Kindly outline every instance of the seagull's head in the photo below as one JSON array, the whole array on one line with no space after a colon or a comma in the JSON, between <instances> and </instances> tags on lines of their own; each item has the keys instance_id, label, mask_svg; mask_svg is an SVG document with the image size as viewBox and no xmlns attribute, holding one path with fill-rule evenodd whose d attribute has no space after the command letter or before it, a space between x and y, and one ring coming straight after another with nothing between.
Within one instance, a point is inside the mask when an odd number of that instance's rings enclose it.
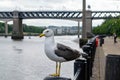
<instances>
[{"instance_id":1,"label":"seagull's head","mask_svg":"<svg viewBox=\"0 0 120 80\"><path fill-rule=\"evenodd\" d=\"M41 37L46 36L44 37L49 37L54 36L54 32L50 29L45 29L42 34L38 35Z\"/></svg>"}]
</instances>

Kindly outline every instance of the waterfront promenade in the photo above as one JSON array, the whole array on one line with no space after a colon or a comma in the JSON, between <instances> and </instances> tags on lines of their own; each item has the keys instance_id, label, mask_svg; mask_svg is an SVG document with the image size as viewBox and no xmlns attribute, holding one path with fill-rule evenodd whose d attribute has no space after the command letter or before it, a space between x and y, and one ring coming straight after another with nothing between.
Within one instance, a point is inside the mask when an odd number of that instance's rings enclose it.
<instances>
[{"instance_id":1,"label":"waterfront promenade","mask_svg":"<svg viewBox=\"0 0 120 80\"><path fill-rule=\"evenodd\" d=\"M103 48L105 56L106 55L111 54L120 55L120 40L118 39L117 38L117 43L114 43L114 42L113 38L109 37L111 38L107 37L105 39L105 44L103 44Z\"/></svg>"},{"instance_id":2,"label":"waterfront promenade","mask_svg":"<svg viewBox=\"0 0 120 80\"><path fill-rule=\"evenodd\" d=\"M91 79L92 80L106 80L104 79L105 77L105 69L106 61L106 57L108 54L119 55L120 55L120 39L117 39L117 43L114 43L113 37L108 37L104 38L104 43L101 48L100 45L98 48L97 46L96 52L94 64L93 69L93 75Z\"/></svg>"}]
</instances>

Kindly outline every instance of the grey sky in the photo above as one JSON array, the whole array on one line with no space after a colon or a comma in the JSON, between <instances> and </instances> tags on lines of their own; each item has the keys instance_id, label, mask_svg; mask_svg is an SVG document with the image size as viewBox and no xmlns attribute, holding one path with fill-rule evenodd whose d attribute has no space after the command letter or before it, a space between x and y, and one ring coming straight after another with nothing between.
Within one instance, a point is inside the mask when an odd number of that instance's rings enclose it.
<instances>
[{"instance_id":1,"label":"grey sky","mask_svg":"<svg viewBox=\"0 0 120 80\"><path fill-rule=\"evenodd\" d=\"M21 11L28 10L28 11L31 10L69 10L67 11L72 10L82 10L82 0L0 0L0 11L6 11L21 10ZM91 10L96 11L96 10L101 11L101 10L104 11L109 10L114 11L112 10L119 11L120 9L120 0L86 0L88 6L89 5L91 6ZM77 25L77 22L65 20L47 20L41 19L43 20L38 19L36 20L24 20L24 23L31 25L41 25L45 26L50 25L60 25L60 26L64 25L68 26L73 25ZM93 21L93 25L97 25L101 23L103 21Z\"/></svg>"}]
</instances>

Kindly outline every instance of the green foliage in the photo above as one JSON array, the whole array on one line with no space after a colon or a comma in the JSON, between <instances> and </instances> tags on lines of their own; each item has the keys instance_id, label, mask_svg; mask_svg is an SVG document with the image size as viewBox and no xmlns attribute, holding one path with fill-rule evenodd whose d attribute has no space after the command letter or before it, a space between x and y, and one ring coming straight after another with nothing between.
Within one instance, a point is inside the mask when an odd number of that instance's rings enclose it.
<instances>
[{"instance_id":1,"label":"green foliage","mask_svg":"<svg viewBox=\"0 0 120 80\"><path fill-rule=\"evenodd\" d=\"M102 34L111 35L115 32L119 37L120 35L120 19L106 19L101 25L93 28L93 33L96 34Z\"/></svg>"},{"instance_id":2,"label":"green foliage","mask_svg":"<svg viewBox=\"0 0 120 80\"><path fill-rule=\"evenodd\" d=\"M29 33L43 33L41 32L45 29L42 27L30 26L25 25L23 28L23 31Z\"/></svg>"},{"instance_id":3,"label":"green foliage","mask_svg":"<svg viewBox=\"0 0 120 80\"><path fill-rule=\"evenodd\" d=\"M4 27L4 23L1 23L0 26L0 33L3 33L5 28Z\"/></svg>"},{"instance_id":4,"label":"green foliage","mask_svg":"<svg viewBox=\"0 0 120 80\"><path fill-rule=\"evenodd\" d=\"M42 27L31 26L27 26L26 24L23 24L23 32L28 33L42 33L42 31L46 28ZM0 33L5 33L5 24L0 22ZM8 25L8 33L12 33L12 26L14 25Z\"/></svg>"}]
</instances>

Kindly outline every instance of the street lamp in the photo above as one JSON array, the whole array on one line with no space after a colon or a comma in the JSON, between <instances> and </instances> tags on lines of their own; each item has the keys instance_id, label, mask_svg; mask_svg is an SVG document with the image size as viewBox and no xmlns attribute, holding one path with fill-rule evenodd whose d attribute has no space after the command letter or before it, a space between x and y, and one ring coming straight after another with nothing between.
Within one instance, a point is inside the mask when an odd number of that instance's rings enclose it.
<instances>
[{"instance_id":1,"label":"street lamp","mask_svg":"<svg viewBox=\"0 0 120 80\"><path fill-rule=\"evenodd\" d=\"M82 20L82 38L87 38L86 33L86 0L83 0L83 8L82 13L83 11Z\"/></svg>"},{"instance_id":2,"label":"street lamp","mask_svg":"<svg viewBox=\"0 0 120 80\"><path fill-rule=\"evenodd\" d=\"M89 5L87 7L89 11L91 8L91 6Z\"/></svg>"}]
</instances>

